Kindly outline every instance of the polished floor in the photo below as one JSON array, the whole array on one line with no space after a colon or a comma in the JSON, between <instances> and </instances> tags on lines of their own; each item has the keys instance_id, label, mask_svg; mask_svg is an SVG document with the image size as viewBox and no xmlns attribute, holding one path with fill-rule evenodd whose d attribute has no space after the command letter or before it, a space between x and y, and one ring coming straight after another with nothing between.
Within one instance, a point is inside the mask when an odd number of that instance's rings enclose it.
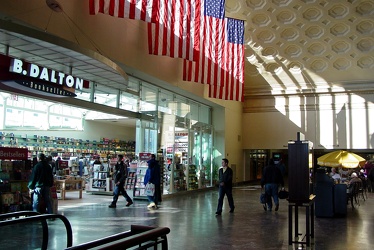
<instances>
[{"instance_id":1,"label":"polished floor","mask_svg":"<svg viewBox=\"0 0 374 250\"><path fill-rule=\"evenodd\" d=\"M168 227L172 230L168 236L169 249L226 249L306 249L305 245L288 245L288 204L287 200L281 200L279 211L264 211L259 201L260 191L259 185L234 187L235 212L230 215L226 197L222 216L216 216L215 211L218 197L218 193L216 189L187 193L179 196L174 195L165 199L158 210L150 211L146 208L146 201L136 200L132 206L125 208L125 200L121 196L117 204L117 208L107 208L111 201L111 196L84 194L82 199L78 199L78 193L68 192L66 200L59 200L59 214L66 216L72 225L73 235L73 246L117 233L129 230L131 224ZM349 204L347 216L339 218L315 218L315 238L310 249L324 249L349 250L353 249L368 250L374 249L374 194L369 192L367 201L361 201L359 206L352 210ZM41 231L27 226L13 226L9 228L0 228L0 249L38 249L40 245L40 235ZM60 220L48 221L50 234L48 249L64 249L66 245L66 237L65 228ZM299 232L305 235L305 210L300 210L300 221Z\"/></svg>"}]
</instances>

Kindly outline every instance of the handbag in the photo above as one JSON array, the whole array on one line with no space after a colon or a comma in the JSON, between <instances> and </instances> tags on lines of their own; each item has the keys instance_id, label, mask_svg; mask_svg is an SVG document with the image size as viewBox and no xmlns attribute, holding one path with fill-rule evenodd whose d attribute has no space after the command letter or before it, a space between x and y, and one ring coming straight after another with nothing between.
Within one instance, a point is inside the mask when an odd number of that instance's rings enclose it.
<instances>
[{"instance_id":1,"label":"handbag","mask_svg":"<svg viewBox=\"0 0 374 250\"><path fill-rule=\"evenodd\" d=\"M279 191L278 196L279 199L287 199L289 196L289 192L283 189Z\"/></svg>"},{"instance_id":2,"label":"handbag","mask_svg":"<svg viewBox=\"0 0 374 250\"><path fill-rule=\"evenodd\" d=\"M268 197L267 197L266 193L261 193L260 198L260 203L262 204L266 204L267 202Z\"/></svg>"},{"instance_id":3,"label":"handbag","mask_svg":"<svg viewBox=\"0 0 374 250\"><path fill-rule=\"evenodd\" d=\"M145 187L144 195L145 194L147 196L154 196L155 189L155 185L152 183L147 183Z\"/></svg>"}]
</instances>

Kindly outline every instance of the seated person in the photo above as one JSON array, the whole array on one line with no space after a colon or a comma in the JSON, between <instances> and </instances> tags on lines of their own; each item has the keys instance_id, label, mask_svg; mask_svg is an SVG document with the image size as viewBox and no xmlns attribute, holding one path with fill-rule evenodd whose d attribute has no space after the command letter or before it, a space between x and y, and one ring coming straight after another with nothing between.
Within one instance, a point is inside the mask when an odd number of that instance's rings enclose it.
<instances>
[{"instance_id":1,"label":"seated person","mask_svg":"<svg viewBox=\"0 0 374 250\"><path fill-rule=\"evenodd\" d=\"M341 179L341 177L339 173L338 174L335 168L332 168L330 175L330 177L334 179L334 181L340 181Z\"/></svg>"},{"instance_id":2,"label":"seated person","mask_svg":"<svg viewBox=\"0 0 374 250\"><path fill-rule=\"evenodd\" d=\"M357 173L353 172L351 175L351 178L348 185L349 192L351 192L353 186L355 185L352 185L356 183L360 183L361 186L362 184L362 180L358 177Z\"/></svg>"},{"instance_id":3,"label":"seated person","mask_svg":"<svg viewBox=\"0 0 374 250\"><path fill-rule=\"evenodd\" d=\"M349 175L349 171L347 169L341 168L339 170L339 174L341 175L342 179L347 179Z\"/></svg>"}]
</instances>

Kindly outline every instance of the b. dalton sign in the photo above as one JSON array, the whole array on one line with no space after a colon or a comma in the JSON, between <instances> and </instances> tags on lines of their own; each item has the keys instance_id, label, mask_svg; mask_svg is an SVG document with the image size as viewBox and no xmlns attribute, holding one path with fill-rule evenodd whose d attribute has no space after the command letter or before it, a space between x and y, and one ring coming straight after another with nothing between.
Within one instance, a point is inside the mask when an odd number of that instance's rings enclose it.
<instances>
[{"instance_id":1,"label":"b. dalton sign","mask_svg":"<svg viewBox=\"0 0 374 250\"><path fill-rule=\"evenodd\" d=\"M59 97L76 97L75 91L90 87L89 86L89 81L61 72L44 67L33 63L29 63L22 60L3 55L0 55L0 79L1 83L13 88L44 95Z\"/></svg>"}]
</instances>

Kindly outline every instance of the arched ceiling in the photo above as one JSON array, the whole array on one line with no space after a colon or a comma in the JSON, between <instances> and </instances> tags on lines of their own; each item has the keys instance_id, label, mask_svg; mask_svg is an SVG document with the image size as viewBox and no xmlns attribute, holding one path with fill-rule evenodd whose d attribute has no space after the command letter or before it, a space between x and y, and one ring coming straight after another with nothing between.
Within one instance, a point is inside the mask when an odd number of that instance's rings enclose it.
<instances>
[{"instance_id":1,"label":"arched ceiling","mask_svg":"<svg viewBox=\"0 0 374 250\"><path fill-rule=\"evenodd\" d=\"M256 96L295 93L321 93L321 89L330 92L336 90L341 91L374 91L374 36L374 0L226 0L226 16L245 20L245 96L247 101ZM37 26L51 26L56 17L45 11L38 11L48 9L44 0L24 3L26 9L22 12L17 1L6 0L0 2L0 11L13 13L14 17L21 20L34 13L33 19L29 22ZM82 10L75 8L71 14L77 21ZM65 21L61 15L58 24L67 26ZM86 3L76 3L77 7L86 8ZM60 0L63 7L71 1ZM35 17L35 12L42 16Z\"/></svg>"},{"instance_id":2,"label":"arched ceiling","mask_svg":"<svg viewBox=\"0 0 374 250\"><path fill-rule=\"evenodd\" d=\"M334 85L350 89L361 88L369 83L374 83L374 0L368 0L230 0L226 0L226 16L245 20L245 51L246 55L245 74L246 81L245 88L247 98L251 96L277 92L281 93L291 89L295 89L300 92L305 91L314 91L315 88L322 87L330 88Z\"/></svg>"}]
</instances>

